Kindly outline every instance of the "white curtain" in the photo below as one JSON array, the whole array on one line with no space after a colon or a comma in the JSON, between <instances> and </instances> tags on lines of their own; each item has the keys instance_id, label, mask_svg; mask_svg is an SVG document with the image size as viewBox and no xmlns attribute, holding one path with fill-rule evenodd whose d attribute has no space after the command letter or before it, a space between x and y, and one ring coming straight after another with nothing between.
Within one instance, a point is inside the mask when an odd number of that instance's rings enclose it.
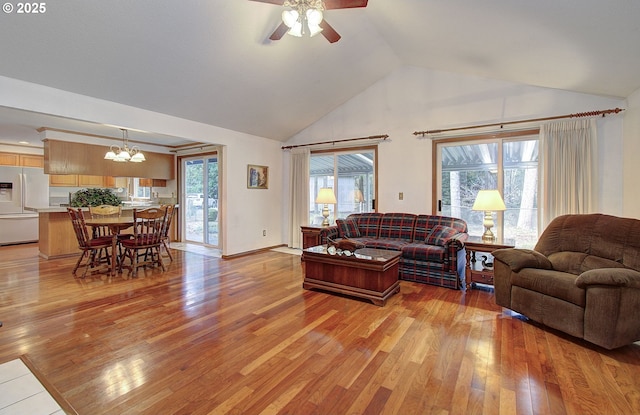
<instances>
[{"instance_id":1,"label":"white curtain","mask_svg":"<svg viewBox=\"0 0 640 415\"><path fill-rule=\"evenodd\" d=\"M290 198L289 247L294 248L302 248L302 238L300 226L309 224L309 174L310 152L308 148L291 149L290 178Z\"/></svg>"},{"instance_id":2,"label":"white curtain","mask_svg":"<svg viewBox=\"0 0 640 415\"><path fill-rule=\"evenodd\" d=\"M540 130L541 188L539 194L540 229L544 230L551 220L558 216L565 214L573 214L592 213L595 206L594 202L597 168L596 149L597 149L595 119L584 119L551 123L543 125Z\"/></svg>"}]
</instances>

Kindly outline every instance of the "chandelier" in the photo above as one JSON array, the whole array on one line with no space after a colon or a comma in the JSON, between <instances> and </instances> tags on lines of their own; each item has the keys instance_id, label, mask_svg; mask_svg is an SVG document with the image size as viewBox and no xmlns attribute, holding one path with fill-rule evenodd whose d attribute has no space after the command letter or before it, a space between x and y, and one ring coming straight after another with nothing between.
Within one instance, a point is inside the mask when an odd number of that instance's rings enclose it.
<instances>
[{"instance_id":1,"label":"chandelier","mask_svg":"<svg viewBox=\"0 0 640 415\"><path fill-rule=\"evenodd\" d=\"M282 13L282 19L284 23L289 29L287 33L297 37L302 37L308 31L311 38L324 30L320 26L323 19L323 14L322 12L325 8L322 0L285 0L283 5L287 7L291 7L291 10L287 10Z\"/></svg>"},{"instance_id":2,"label":"chandelier","mask_svg":"<svg viewBox=\"0 0 640 415\"><path fill-rule=\"evenodd\" d=\"M147 160L144 155L136 145L130 148L128 146L128 131L125 129L121 129L123 138L122 137L123 143L122 147L115 145L111 145L109 151L105 154L104 159L107 160L111 160L117 162L142 162Z\"/></svg>"}]
</instances>

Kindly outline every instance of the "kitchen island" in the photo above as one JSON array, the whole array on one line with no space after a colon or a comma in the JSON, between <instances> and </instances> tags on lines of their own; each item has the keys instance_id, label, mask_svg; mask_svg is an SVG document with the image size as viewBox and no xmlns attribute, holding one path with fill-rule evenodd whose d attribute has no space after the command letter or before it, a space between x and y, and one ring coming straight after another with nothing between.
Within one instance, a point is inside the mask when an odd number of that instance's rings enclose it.
<instances>
[{"instance_id":1,"label":"kitchen island","mask_svg":"<svg viewBox=\"0 0 640 415\"><path fill-rule=\"evenodd\" d=\"M81 251L79 249L77 239L66 207L58 206L52 207L25 207L26 210L38 213L39 247L39 255L46 259L51 259L79 255ZM122 207L122 216L127 217L133 217L133 209L143 209L151 207L159 207L159 205L145 206L129 206ZM174 220L171 227L170 234L174 240L176 221ZM90 218L88 206L82 208L86 218Z\"/></svg>"}]
</instances>

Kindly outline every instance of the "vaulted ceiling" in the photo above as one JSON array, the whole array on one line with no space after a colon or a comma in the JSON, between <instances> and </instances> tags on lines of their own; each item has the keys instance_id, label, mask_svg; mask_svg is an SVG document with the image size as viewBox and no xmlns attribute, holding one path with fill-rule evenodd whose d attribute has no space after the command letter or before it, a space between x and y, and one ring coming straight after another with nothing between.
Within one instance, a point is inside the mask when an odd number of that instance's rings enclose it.
<instances>
[{"instance_id":1,"label":"vaulted ceiling","mask_svg":"<svg viewBox=\"0 0 640 415\"><path fill-rule=\"evenodd\" d=\"M0 75L163 113L276 140L285 141L404 64L532 85L624 98L640 87L640 0L370 0L367 8L325 11L325 18L343 37L332 45L321 36L300 39L285 35L281 41L267 39L280 22L281 6L246 0L57 0L46 2L46 13L36 14L3 13L0 18ZM0 129L9 127L10 121L0 115Z\"/></svg>"}]
</instances>

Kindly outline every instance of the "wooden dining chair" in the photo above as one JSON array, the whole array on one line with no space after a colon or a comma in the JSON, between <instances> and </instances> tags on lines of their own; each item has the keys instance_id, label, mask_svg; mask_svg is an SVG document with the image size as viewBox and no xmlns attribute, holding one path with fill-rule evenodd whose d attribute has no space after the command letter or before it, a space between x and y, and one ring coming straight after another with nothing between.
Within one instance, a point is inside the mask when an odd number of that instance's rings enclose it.
<instances>
[{"instance_id":1,"label":"wooden dining chair","mask_svg":"<svg viewBox=\"0 0 640 415\"><path fill-rule=\"evenodd\" d=\"M104 205L97 206L89 206L89 212L92 218L120 217L122 212L122 206ZM110 230L108 226L92 226L93 231L92 233L94 238L98 237L107 236L112 236ZM118 243L123 239L127 239L131 236L127 234L117 235ZM102 251L98 253L102 256Z\"/></svg>"},{"instance_id":2,"label":"wooden dining chair","mask_svg":"<svg viewBox=\"0 0 640 415\"><path fill-rule=\"evenodd\" d=\"M84 216L81 208L76 209L70 208L66 208L70 216L79 247L82 252L81 256L76 263L72 273L75 276L78 269L83 264L84 270L82 277L84 278L89 268L95 268L101 263L105 263L110 266L110 260L109 249L112 245L112 236L106 236L91 237L85 223ZM86 257L86 263L82 263Z\"/></svg>"},{"instance_id":3,"label":"wooden dining chair","mask_svg":"<svg viewBox=\"0 0 640 415\"><path fill-rule=\"evenodd\" d=\"M102 205L97 206L89 206L89 212L92 218L120 217L122 212L122 206ZM106 226L101 227L94 227L94 236L105 236L110 235L110 229Z\"/></svg>"},{"instance_id":4,"label":"wooden dining chair","mask_svg":"<svg viewBox=\"0 0 640 415\"><path fill-rule=\"evenodd\" d=\"M162 242L162 247L166 252L171 263L174 260L170 248L170 243L171 239L170 234L170 228L176 211L175 209L175 205L169 204L161 205L161 209L167 209L167 216L166 220L165 229L161 240Z\"/></svg>"},{"instance_id":5,"label":"wooden dining chair","mask_svg":"<svg viewBox=\"0 0 640 415\"><path fill-rule=\"evenodd\" d=\"M133 215L135 223L133 228L134 232L132 238L120 242L124 250L120 257L120 265L121 269L129 269L129 275L137 276L137 269L140 267L153 266L157 265L161 267L163 271L166 271L160 253L160 247L166 224L167 209L157 208L150 208L139 210L134 208ZM129 259L130 265L125 265L125 259Z\"/></svg>"}]
</instances>

